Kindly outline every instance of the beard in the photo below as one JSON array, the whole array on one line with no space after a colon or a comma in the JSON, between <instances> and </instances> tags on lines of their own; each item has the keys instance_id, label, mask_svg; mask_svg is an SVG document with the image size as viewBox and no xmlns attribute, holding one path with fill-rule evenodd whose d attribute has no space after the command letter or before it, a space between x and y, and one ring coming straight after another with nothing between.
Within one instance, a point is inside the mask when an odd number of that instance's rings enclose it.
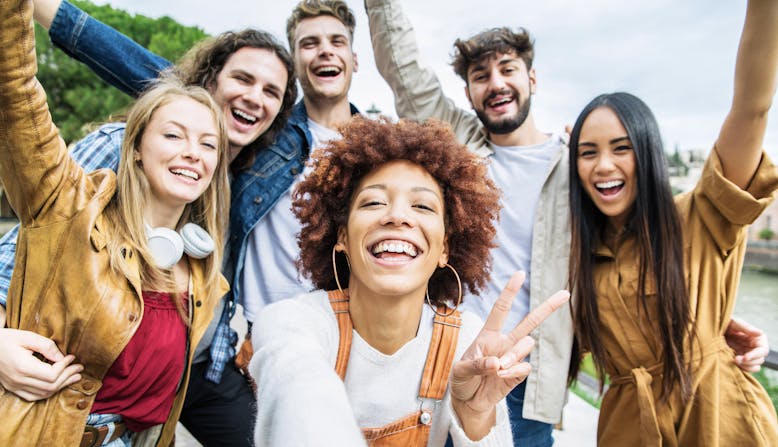
<instances>
[{"instance_id":1,"label":"beard","mask_svg":"<svg viewBox=\"0 0 778 447\"><path fill-rule=\"evenodd\" d=\"M528 117L531 104L531 95L524 102L516 90L511 91L518 104L518 109L515 115L494 120L490 119L484 111L487 102L496 96L504 92L498 92L490 96L484 102L484 109L479 110L475 110L476 115L490 134L497 134L499 135L511 133L522 125Z\"/></svg>"}]
</instances>

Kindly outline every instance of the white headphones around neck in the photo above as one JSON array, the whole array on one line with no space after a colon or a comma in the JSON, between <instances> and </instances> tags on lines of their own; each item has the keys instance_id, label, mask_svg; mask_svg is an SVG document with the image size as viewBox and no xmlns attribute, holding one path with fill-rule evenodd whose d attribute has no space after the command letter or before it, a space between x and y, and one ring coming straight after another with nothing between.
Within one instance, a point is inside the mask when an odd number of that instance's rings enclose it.
<instances>
[{"instance_id":1,"label":"white headphones around neck","mask_svg":"<svg viewBox=\"0 0 778 447\"><path fill-rule=\"evenodd\" d=\"M170 269L180 260L184 253L193 258L201 259L206 257L214 251L214 242L205 229L193 223L186 223L179 232L166 227L152 228L146 224L147 244L151 254L157 266L163 269Z\"/></svg>"}]
</instances>

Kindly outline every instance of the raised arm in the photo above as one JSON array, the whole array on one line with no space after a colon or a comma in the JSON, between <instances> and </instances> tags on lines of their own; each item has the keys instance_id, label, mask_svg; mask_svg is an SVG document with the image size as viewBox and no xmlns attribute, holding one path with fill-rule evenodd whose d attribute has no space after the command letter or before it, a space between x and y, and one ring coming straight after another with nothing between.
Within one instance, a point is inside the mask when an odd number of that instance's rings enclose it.
<instances>
[{"instance_id":1,"label":"raised arm","mask_svg":"<svg viewBox=\"0 0 778 447\"><path fill-rule=\"evenodd\" d=\"M67 1L57 0L34 0L35 8L35 18L44 28L48 29L52 42L70 56L86 65L106 82L131 96L136 97L146 88L150 80L157 78L160 72L171 65L169 61L149 51L113 28L93 18Z\"/></svg>"},{"instance_id":2,"label":"raised arm","mask_svg":"<svg viewBox=\"0 0 778 447\"><path fill-rule=\"evenodd\" d=\"M778 0L748 0L746 18L741 37L736 61L735 74L734 94L730 110L721 129L715 148L721 161L724 176L741 188L746 189L760 162L762 146L767 124L768 114L776 88L776 78L778 67Z\"/></svg>"},{"instance_id":3,"label":"raised arm","mask_svg":"<svg viewBox=\"0 0 778 447\"><path fill-rule=\"evenodd\" d=\"M376 65L382 77L386 80L393 92L398 115L403 118L421 121L431 118L435 118L450 123L459 140L466 144L465 138L469 135L478 134L479 122L474 115L456 106L451 99L445 96L440 83L434 71L420 63L420 57L415 34L412 25L401 9L399 0L365 0L365 7L368 15L371 38L375 56Z\"/></svg>"}]
</instances>

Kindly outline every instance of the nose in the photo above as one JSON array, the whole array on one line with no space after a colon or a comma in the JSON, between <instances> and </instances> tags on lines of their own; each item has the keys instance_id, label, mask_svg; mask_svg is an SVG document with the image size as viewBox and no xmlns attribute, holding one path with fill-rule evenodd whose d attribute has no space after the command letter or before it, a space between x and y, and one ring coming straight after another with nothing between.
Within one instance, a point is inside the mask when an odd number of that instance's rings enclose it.
<instances>
[{"instance_id":1,"label":"nose","mask_svg":"<svg viewBox=\"0 0 778 447\"><path fill-rule=\"evenodd\" d=\"M263 106L263 87L258 83L256 83L251 86L247 88L242 97L246 106L255 109L261 109Z\"/></svg>"},{"instance_id":2,"label":"nose","mask_svg":"<svg viewBox=\"0 0 778 447\"><path fill-rule=\"evenodd\" d=\"M415 224L410 212L410 205L403 202L394 202L386 207L386 213L382 218L380 223L383 225L404 226L413 227Z\"/></svg>"},{"instance_id":3,"label":"nose","mask_svg":"<svg viewBox=\"0 0 778 447\"><path fill-rule=\"evenodd\" d=\"M195 161L199 161L201 156L201 151L202 149L199 142L190 139L187 143L184 150L183 157L190 160Z\"/></svg>"},{"instance_id":4,"label":"nose","mask_svg":"<svg viewBox=\"0 0 778 447\"><path fill-rule=\"evenodd\" d=\"M498 70L494 70L489 78L489 87L491 91L498 92L506 89L506 83L502 75Z\"/></svg>"},{"instance_id":5,"label":"nose","mask_svg":"<svg viewBox=\"0 0 778 447\"><path fill-rule=\"evenodd\" d=\"M607 173L612 172L615 168L614 161L609 153L605 152L605 153L600 154L598 158L597 157L596 169L598 173Z\"/></svg>"}]
</instances>

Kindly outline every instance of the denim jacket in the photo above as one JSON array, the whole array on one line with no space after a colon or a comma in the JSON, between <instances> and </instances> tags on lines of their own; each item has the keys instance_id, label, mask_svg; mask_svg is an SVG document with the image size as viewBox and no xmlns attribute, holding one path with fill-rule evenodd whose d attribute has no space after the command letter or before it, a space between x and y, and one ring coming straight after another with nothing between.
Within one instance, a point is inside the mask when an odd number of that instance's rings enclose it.
<instances>
[{"instance_id":1,"label":"denim jacket","mask_svg":"<svg viewBox=\"0 0 778 447\"><path fill-rule=\"evenodd\" d=\"M307 123L307 114L304 104L301 100L294 107L286 126L280 131L272 145L258 153L251 167L241 172L232 179L231 192L230 232L225 257L224 274L232 287L210 350L212 364L205 376L215 382L219 381L225 364L234 357L237 337L228 324L235 311L235 303L242 303L240 280L247 248L248 235L291 186L296 175L301 172L308 157L312 139ZM85 64L108 83L135 97L142 92L150 80L155 79L161 71L170 66L170 62L152 53L116 30L98 21L68 2L63 1L57 12L49 32L52 42L68 54ZM9 247L5 237L0 243L0 294L4 293L2 277L13 270L12 256L10 266L1 254ZM351 104L351 114L357 114L358 110Z\"/></svg>"}]
</instances>

